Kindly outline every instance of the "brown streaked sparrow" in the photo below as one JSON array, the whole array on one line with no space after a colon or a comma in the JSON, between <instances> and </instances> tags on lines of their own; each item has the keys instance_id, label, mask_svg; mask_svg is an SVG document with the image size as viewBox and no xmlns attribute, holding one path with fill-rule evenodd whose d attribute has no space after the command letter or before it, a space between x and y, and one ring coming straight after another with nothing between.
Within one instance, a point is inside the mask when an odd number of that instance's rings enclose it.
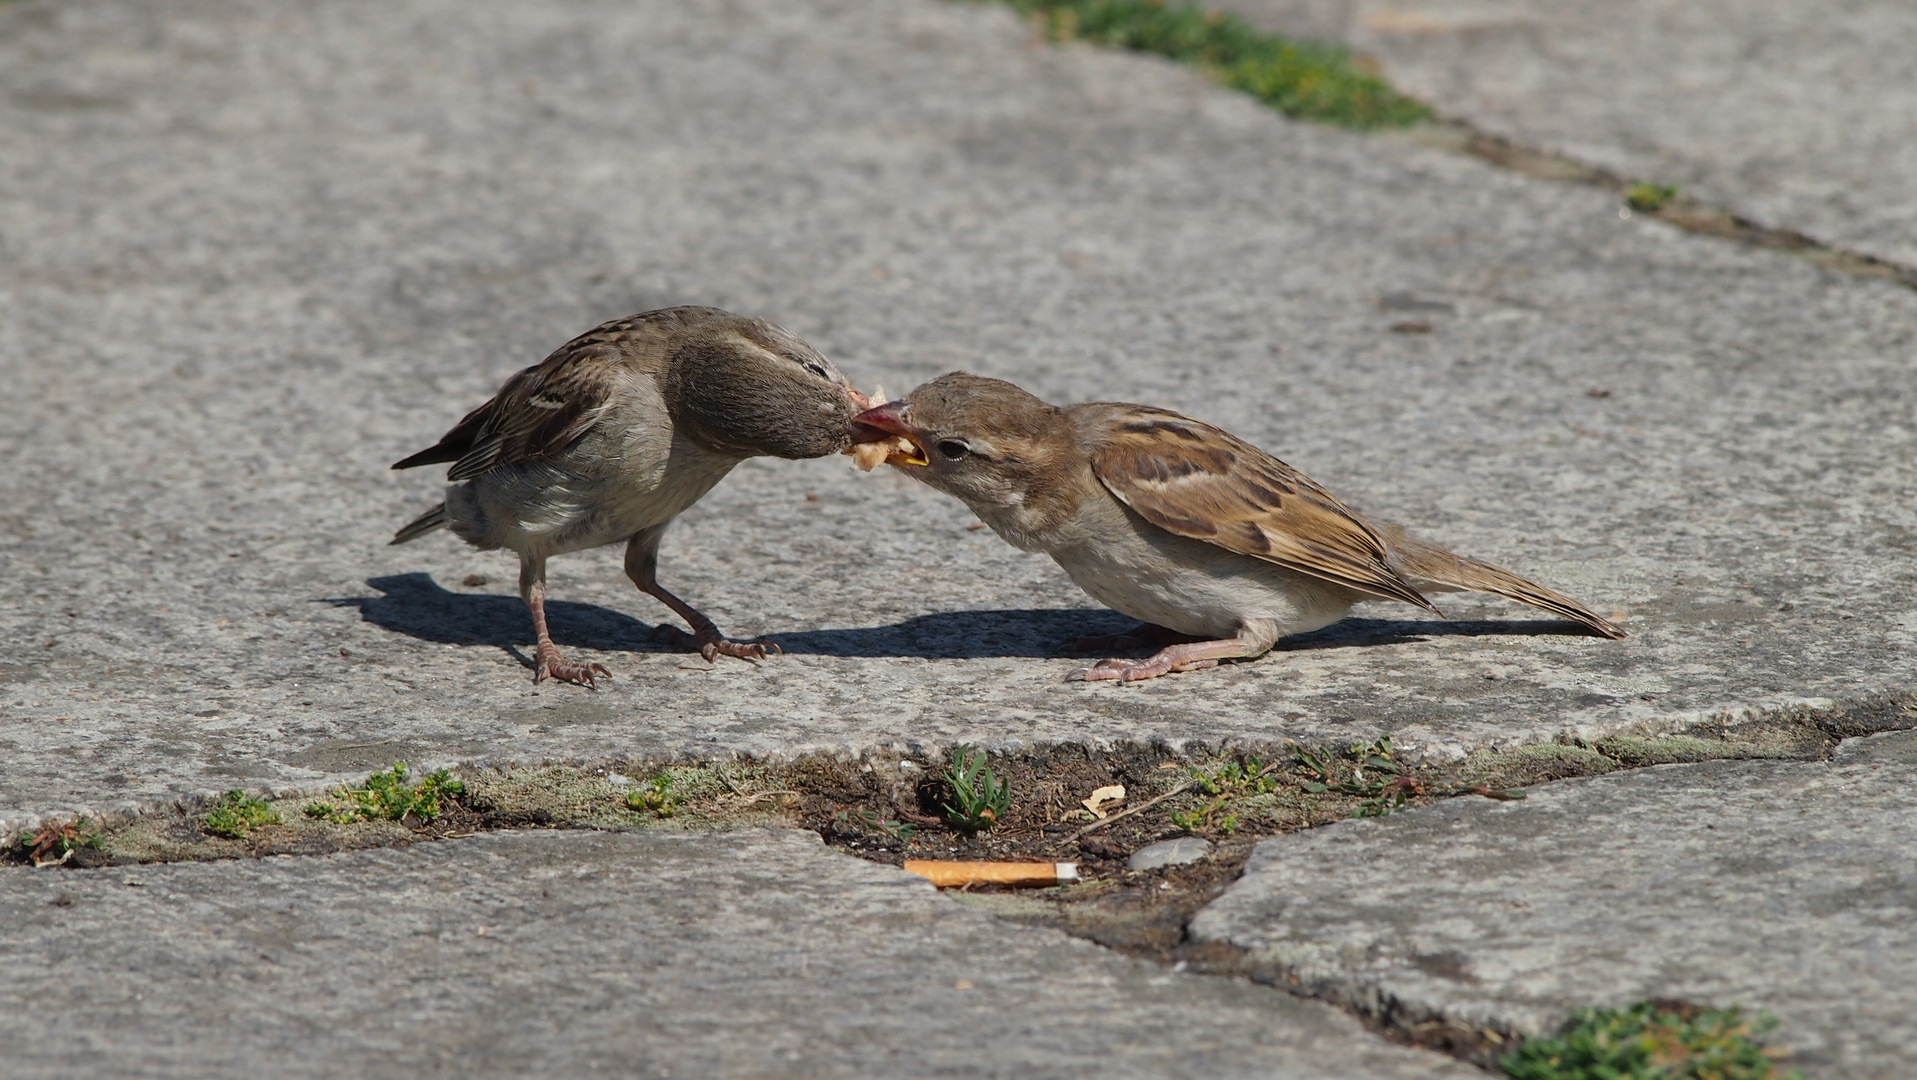
<instances>
[{"instance_id":1,"label":"brown streaked sparrow","mask_svg":"<svg viewBox=\"0 0 1917 1080\"><path fill-rule=\"evenodd\" d=\"M1104 660L1072 677L1126 682L1214 666L1222 659L1257 657L1283 637L1337 622L1357 601L1383 598L1435 610L1423 591L1478 591L1500 595L1565 616L1608 638L1624 638L1624 631L1567 597L1498 568L1411 538L1399 526L1368 522L1298 471L1222 429L1168 411L1135 404L1097 402L1057 408L1006 382L953 372L917 388L903 399L866 410L854 419L855 443L896 441L887 462L965 503L1002 538L1023 550L1047 552L1091 597L1146 624L1138 634L1081 643L1093 647L1176 641L1144 661Z\"/></svg>"},{"instance_id":2,"label":"brown streaked sparrow","mask_svg":"<svg viewBox=\"0 0 1917 1080\"><path fill-rule=\"evenodd\" d=\"M847 449L850 417L868 404L831 362L792 333L769 323L705 307L680 307L644 313L598 326L508 379L494 398L467 415L433 446L395 463L395 469L450 462L446 500L398 531L391 543L405 543L443 526L479 549L510 549L520 557L520 592L531 613L537 640L534 676L590 685L605 667L565 661L551 640L544 611L546 562L551 556L624 541L626 574L692 626L690 641L709 662L718 655L762 659L768 643L729 641L706 616L658 584L655 575L659 545L669 522L699 499L740 462L751 457L812 458Z\"/></svg>"}]
</instances>

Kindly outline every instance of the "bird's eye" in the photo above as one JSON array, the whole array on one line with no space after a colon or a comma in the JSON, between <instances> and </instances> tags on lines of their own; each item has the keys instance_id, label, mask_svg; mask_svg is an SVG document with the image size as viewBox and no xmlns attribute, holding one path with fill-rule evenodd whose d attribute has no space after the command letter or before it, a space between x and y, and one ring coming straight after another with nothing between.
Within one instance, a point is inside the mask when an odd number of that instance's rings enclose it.
<instances>
[{"instance_id":1,"label":"bird's eye","mask_svg":"<svg viewBox=\"0 0 1917 1080\"><path fill-rule=\"evenodd\" d=\"M971 452L970 447L962 441L953 439L938 441L936 448L939 454L946 459L954 461L961 459Z\"/></svg>"}]
</instances>

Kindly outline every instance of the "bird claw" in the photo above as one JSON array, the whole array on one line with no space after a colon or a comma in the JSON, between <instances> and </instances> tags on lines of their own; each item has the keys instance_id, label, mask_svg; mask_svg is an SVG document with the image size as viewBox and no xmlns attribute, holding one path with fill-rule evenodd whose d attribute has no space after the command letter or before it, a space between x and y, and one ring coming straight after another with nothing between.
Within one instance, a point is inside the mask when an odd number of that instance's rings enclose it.
<instances>
[{"instance_id":1,"label":"bird claw","mask_svg":"<svg viewBox=\"0 0 1917 1080\"><path fill-rule=\"evenodd\" d=\"M662 624L655 629L653 636L681 647L695 649L709 664L721 655L750 660L763 660L769 653L782 656L783 650L776 643L768 640L737 641L720 636L715 630L694 634L669 625Z\"/></svg>"},{"instance_id":2,"label":"bird claw","mask_svg":"<svg viewBox=\"0 0 1917 1080\"><path fill-rule=\"evenodd\" d=\"M547 677L557 681L585 686L597 690L595 676L611 679L611 672L599 663L577 663L564 660L555 649L550 651L540 650L534 672L533 681L537 684Z\"/></svg>"},{"instance_id":3,"label":"bird claw","mask_svg":"<svg viewBox=\"0 0 1917 1080\"><path fill-rule=\"evenodd\" d=\"M1159 677L1169 673L1207 669L1218 666L1219 661L1215 659L1195 660L1181 663L1175 654L1168 654L1169 650L1151 658L1140 661L1110 658L1101 660L1090 668L1079 669L1068 674L1067 681L1116 681L1122 685Z\"/></svg>"}]
</instances>

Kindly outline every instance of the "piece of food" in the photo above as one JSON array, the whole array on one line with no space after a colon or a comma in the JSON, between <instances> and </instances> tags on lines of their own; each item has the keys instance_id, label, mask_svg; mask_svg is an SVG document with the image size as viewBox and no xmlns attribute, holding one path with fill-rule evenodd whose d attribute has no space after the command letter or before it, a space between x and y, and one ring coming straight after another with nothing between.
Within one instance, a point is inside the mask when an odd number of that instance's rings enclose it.
<instances>
[{"instance_id":1,"label":"piece of food","mask_svg":"<svg viewBox=\"0 0 1917 1080\"><path fill-rule=\"evenodd\" d=\"M903 464L922 464L923 460L916 446L903 436L886 435L873 441L855 443L843 452L852 457L854 465L862 471L869 472L886 463ZM875 386L874 394L865 399L864 409L886 404L888 400L881 386Z\"/></svg>"}]
</instances>

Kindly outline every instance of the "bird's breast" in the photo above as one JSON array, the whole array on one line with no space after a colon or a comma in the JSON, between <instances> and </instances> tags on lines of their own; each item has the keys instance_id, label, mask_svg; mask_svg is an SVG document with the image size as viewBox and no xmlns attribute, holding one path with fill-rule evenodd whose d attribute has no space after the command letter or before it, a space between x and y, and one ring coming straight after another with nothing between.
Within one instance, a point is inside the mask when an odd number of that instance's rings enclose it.
<instances>
[{"instance_id":1,"label":"bird's breast","mask_svg":"<svg viewBox=\"0 0 1917 1080\"><path fill-rule=\"evenodd\" d=\"M1160 530L1114 501L1080 515L1071 528L1060 530L1059 542L1049 552L1070 578L1095 599L1124 614L1187 634L1209 637L1231 637L1251 621L1268 620L1276 625L1280 636L1318 629L1343 617L1353 601L1353 593L1269 562Z\"/></svg>"},{"instance_id":2,"label":"bird's breast","mask_svg":"<svg viewBox=\"0 0 1917 1080\"><path fill-rule=\"evenodd\" d=\"M552 555L624 541L642 530L669 522L704 496L739 463L737 458L717 454L657 426L623 430L603 425L562 454L546 460L494 470L470 481L466 492L448 495L448 509L461 508L453 524L456 533L479 545Z\"/></svg>"}]
</instances>

